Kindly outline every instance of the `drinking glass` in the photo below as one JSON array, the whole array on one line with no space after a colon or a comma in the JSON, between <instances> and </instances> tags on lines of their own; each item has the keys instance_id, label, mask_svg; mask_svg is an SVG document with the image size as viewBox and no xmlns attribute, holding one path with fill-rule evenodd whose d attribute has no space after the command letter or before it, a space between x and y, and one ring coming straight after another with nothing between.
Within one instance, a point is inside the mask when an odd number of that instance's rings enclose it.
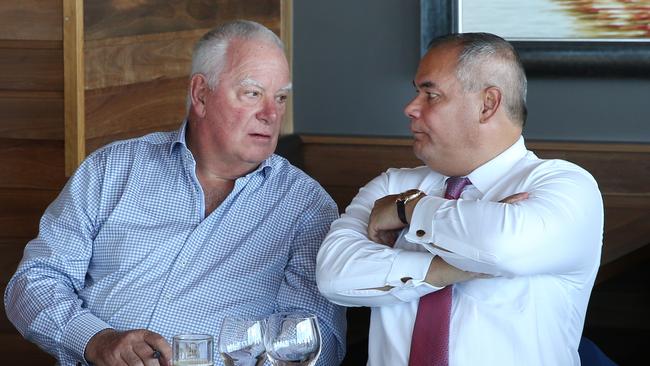
<instances>
[{"instance_id":1,"label":"drinking glass","mask_svg":"<svg viewBox=\"0 0 650 366\"><path fill-rule=\"evenodd\" d=\"M172 352L173 366L213 366L213 338L211 335L201 334L181 334L173 337L172 342Z\"/></svg>"},{"instance_id":2,"label":"drinking glass","mask_svg":"<svg viewBox=\"0 0 650 366\"><path fill-rule=\"evenodd\" d=\"M219 339L219 351L223 359L226 366L259 366L263 365L266 358L263 336L265 327L265 320L261 319L249 319L234 317L226 317L222 324Z\"/></svg>"},{"instance_id":3,"label":"drinking glass","mask_svg":"<svg viewBox=\"0 0 650 366\"><path fill-rule=\"evenodd\" d=\"M321 347L321 336L317 318L315 315L303 312L285 312L273 314L267 319L267 327L264 339L267 355L272 364L276 366L287 366L291 365L310 366L315 364L319 356Z\"/></svg>"}]
</instances>

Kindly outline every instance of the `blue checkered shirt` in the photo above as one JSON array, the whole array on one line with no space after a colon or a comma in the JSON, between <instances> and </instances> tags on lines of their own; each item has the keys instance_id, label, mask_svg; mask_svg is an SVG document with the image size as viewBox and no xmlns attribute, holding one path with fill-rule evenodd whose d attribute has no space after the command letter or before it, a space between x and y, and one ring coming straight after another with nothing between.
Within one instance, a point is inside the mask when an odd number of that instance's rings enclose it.
<instances>
[{"instance_id":1,"label":"blue checkered shirt","mask_svg":"<svg viewBox=\"0 0 650 366\"><path fill-rule=\"evenodd\" d=\"M62 365L85 364L84 351L89 338L104 328L126 330L144 328L159 333L170 342L173 335L188 332L213 334L216 341L224 315L258 316L289 309L301 309L317 314L321 327L323 346L318 365L339 365L345 353L345 312L320 295L315 282L315 259L319 247L338 211L334 202L318 183L277 155L272 155L254 171L236 180L233 190L218 208L206 217L203 192L195 173L196 162L185 144L185 124L178 131L152 134L140 138L113 143L93 153L85 160L41 218L39 235L26 246L23 259L5 291L6 314L23 336L57 358ZM216 352L215 365L223 364Z\"/></svg>"}]
</instances>

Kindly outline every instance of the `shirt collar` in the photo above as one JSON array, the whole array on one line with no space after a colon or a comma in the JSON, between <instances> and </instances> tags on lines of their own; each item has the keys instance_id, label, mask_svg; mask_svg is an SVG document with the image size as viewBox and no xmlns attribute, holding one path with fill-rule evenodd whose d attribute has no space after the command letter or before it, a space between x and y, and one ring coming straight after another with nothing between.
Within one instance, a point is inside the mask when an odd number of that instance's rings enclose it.
<instances>
[{"instance_id":1,"label":"shirt collar","mask_svg":"<svg viewBox=\"0 0 650 366\"><path fill-rule=\"evenodd\" d=\"M484 193L497 183L512 167L526 155L527 151L525 145L523 136L520 136L518 140L510 147L494 158L479 167L473 171L467 176L475 187L480 191Z\"/></svg>"},{"instance_id":2,"label":"shirt collar","mask_svg":"<svg viewBox=\"0 0 650 366\"><path fill-rule=\"evenodd\" d=\"M170 145L169 150L169 154L171 155L175 147L180 144L180 145L185 147L186 148L187 148L186 141L185 136L186 138L186 130L188 122L187 118L182 124L180 128L172 135L172 142Z\"/></svg>"},{"instance_id":3,"label":"shirt collar","mask_svg":"<svg viewBox=\"0 0 650 366\"><path fill-rule=\"evenodd\" d=\"M186 143L186 132L188 124L187 118L182 124L180 128L172 136L172 142L170 146L169 150L170 156L176 146L182 146L189 150ZM265 178L267 177L273 167L274 160L274 154L271 154L268 158L263 161L257 168L246 175L245 174L245 178L251 176L259 172L261 172Z\"/></svg>"}]
</instances>

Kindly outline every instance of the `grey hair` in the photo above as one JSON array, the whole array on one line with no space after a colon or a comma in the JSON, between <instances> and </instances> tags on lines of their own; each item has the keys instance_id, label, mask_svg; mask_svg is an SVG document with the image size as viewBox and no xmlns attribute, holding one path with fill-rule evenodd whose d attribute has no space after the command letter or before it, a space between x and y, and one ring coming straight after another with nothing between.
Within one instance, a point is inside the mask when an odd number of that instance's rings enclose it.
<instances>
[{"instance_id":1,"label":"grey hair","mask_svg":"<svg viewBox=\"0 0 650 366\"><path fill-rule=\"evenodd\" d=\"M209 88L213 90L216 88L221 74L227 62L227 50L232 40L236 39L251 40L251 39L265 41L274 44L280 49L284 50L284 44L278 36L266 27L256 22L245 20L235 20L223 24L211 30L202 36L197 42L193 51L190 77L199 74L204 75L207 80ZM186 107L188 112L191 105L191 97L188 92Z\"/></svg>"},{"instance_id":2,"label":"grey hair","mask_svg":"<svg viewBox=\"0 0 650 366\"><path fill-rule=\"evenodd\" d=\"M456 71L456 76L466 92L477 92L484 88L495 86L500 89L503 97L502 102L509 117L523 127L526 121L527 115L526 99L527 93L527 80L524 69L518 54L512 45L501 37L488 33L462 33L446 35L433 40L428 49L447 44L456 44L460 46Z\"/></svg>"}]
</instances>

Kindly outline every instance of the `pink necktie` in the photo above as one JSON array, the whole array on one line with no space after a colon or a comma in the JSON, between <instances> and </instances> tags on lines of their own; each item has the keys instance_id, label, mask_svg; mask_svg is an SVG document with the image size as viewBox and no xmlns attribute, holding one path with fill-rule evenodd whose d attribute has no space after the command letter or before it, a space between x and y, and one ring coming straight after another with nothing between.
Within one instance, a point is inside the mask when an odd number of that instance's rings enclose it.
<instances>
[{"instance_id":1,"label":"pink necktie","mask_svg":"<svg viewBox=\"0 0 650 366\"><path fill-rule=\"evenodd\" d=\"M420 298L411 343L409 366L448 366L449 333L449 327L452 292L452 285L424 296ZM472 183L465 177L450 177L447 181L447 186L444 198L457 200L465 186Z\"/></svg>"}]
</instances>

